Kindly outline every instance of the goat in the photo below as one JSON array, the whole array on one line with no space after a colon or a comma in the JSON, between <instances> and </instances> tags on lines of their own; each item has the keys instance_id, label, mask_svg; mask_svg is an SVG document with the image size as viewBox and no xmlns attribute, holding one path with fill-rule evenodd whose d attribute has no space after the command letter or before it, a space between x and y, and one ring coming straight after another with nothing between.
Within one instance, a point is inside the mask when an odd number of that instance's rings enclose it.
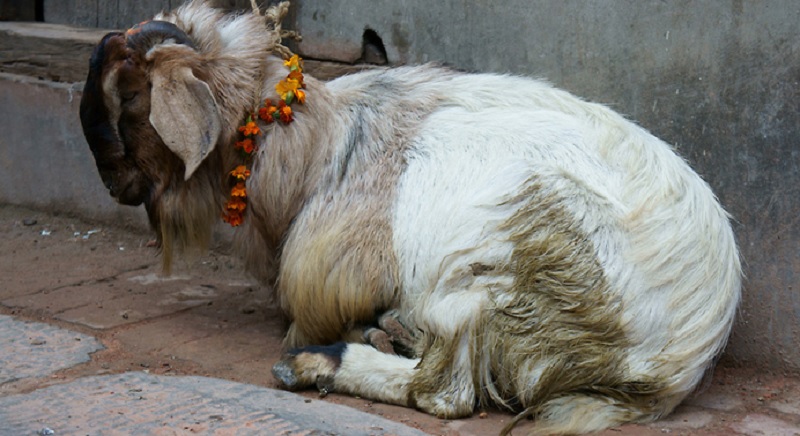
<instances>
[{"instance_id":1,"label":"goat","mask_svg":"<svg viewBox=\"0 0 800 436\"><path fill-rule=\"evenodd\" d=\"M729 218L706 183L668 145L605 106L589 103L540 81L506 75L470 74L430 65L371 69L325 83L306 77L306 103L293 105L294 123L264 125L252 163L244 222L236 230L235 243L249 272L272 288L290 323L285 339L288 352L272 372L287 389L313 387L419 409L442 418L468 417L478 405L492 405L535 418L535 433L587 433L623 423L654 420L670 412L694 389L726 344L740 296L741 266ZM241 122L264 98L278 99L274 87L289 72L279 55L280 27L256 12L229 16L195 0L126 33L112 32L102 39L92 55L80 109L82 126L103 182L120 204L144 206L161 245L166 269L174 253L207 245L212 226L219 221L230 185L229 170L243 161L234 147ZM362 339L363 328L378 319L382 327L402 325L412 350L400 355L377 349Z\"/></svg>"}]
</instances>

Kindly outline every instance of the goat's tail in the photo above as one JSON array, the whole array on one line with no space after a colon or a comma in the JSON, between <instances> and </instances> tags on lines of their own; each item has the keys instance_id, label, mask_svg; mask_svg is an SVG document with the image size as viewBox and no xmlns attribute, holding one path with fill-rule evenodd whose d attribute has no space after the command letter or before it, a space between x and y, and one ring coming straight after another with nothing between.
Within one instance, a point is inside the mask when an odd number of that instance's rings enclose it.
<instances>
[{"instance_id":1,"label":"goat's tail","mask_svg":"<svg viewBox=\"0 0 800 436\"><path fill-rule=\"evenodd\" d=\"M530 407L519 414L501 432L502 436L508 435L515 426L522 420L529 417L534 418L534 428L530 431L529 436L548 435L565 435L589 433L632 422L647 422L657 419L664 413L669 412L662 407L651 408L647 411L643 411L638 407L615 398L598 393L585 393L579 392L566 394L548 400L541 404Z\"/></svg>"}]
</instances>

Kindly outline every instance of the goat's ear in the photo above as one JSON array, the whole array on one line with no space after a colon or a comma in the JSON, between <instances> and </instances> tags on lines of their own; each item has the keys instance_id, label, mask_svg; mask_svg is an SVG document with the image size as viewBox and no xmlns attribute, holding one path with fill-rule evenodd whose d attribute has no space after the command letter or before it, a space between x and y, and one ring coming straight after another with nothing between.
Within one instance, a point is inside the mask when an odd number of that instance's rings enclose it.
<instances>
[{"instance_id":1,"label":"goat's ear","mask_svg":"<svg viewBox=\"0 0 800 436\"><path fill-rule=\"evenodd\" d=\"M209 86L195 76L188 66L174 66L170 68L157 68L151 73L152 84L150 122L169 149L183 160L185 167L185 180L188 180L202 162L214 148L218 140L221 130L220 114L216 102Z\"/></svg>"}]
</instances>

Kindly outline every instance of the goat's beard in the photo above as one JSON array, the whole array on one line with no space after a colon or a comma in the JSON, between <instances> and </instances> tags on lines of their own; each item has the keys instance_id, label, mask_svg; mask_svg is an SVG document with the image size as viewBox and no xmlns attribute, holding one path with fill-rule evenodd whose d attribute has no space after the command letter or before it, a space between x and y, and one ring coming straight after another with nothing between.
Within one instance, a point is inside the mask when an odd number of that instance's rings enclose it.
<instances>
[{"instance_id":1,"label":"goat's beard","mask_svg":"<svg viewBox=\"0 0 800 436\"><path fill-rule=\"evenodd\" d=\"M162 256L162 266L165 273L170 274L172 266L173 256L180 254L197 254L206 252L210 245L214 225L221 217L224 198L217 187L209 180L204 180L200 177L194 177L188 181L183 182L177 187L168 187L148 208L148 213L152 226L157 233Z\"/></svg>"}]
</instances>

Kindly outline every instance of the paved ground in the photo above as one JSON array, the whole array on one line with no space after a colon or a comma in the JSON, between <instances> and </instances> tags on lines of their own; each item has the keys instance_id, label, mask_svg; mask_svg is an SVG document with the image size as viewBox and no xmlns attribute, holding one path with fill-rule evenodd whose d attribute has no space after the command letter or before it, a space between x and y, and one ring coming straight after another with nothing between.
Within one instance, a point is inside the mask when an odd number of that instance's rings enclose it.
<instances>
[{"instance_id":1,"label":"paved ground","mask_svg":"<svg viewBox=\"0 0 800 436\"><path fill-rule=\"evenodd\" d=\"M336 395L320 400L312 391L297 395L277 390L268 368L279 358L283 325L265 290L253 285L242 273L235 260L218 250L179 266L172 277L161 277L156 249L148 246L150 235L9 206L0 206L0 435L70 434L319 434L474 435L495 434L512 416L495 410L480 411L468 420L442 421L412 410ZM610 429L602 435L800 435L800 378L739 368L720 367L703 392L679 408L674 415L653 424ZM524 434L525 424L513 434Z\"/></svg>"}]
</instances>

